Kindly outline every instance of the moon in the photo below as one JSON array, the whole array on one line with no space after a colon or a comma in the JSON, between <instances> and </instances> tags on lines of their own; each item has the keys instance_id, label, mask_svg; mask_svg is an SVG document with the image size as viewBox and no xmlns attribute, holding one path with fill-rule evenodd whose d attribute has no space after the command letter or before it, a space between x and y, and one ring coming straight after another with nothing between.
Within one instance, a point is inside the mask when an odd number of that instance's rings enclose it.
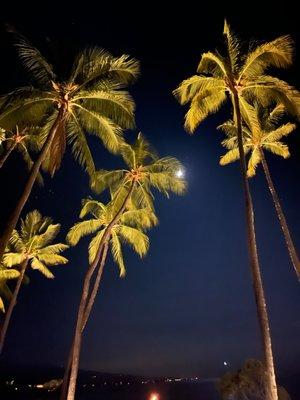
<instances>
[{"instance_id":1,"label":"moon","mask_svg":"<svg viewBox=\"0 0 300 400\"><path fill-rule=\"evenodd\" d=\"M175 174L177 176L175 177L182 178L184 175L184 171L182 169L178 169L180 170L177 170Z\"/></svg>"}]
</instances>

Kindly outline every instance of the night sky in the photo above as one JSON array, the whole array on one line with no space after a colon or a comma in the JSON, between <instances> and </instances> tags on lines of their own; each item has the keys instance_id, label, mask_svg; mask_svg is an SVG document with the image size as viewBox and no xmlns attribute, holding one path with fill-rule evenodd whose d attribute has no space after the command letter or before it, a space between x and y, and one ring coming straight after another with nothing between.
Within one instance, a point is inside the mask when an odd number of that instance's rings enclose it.
<instances>
[{"instance_id":1,"label":"night sky","mask_svg":"<svg viewBox=\"0 0 300 400\"><path fill-rule=\"evenodd\" d=\"M222 374L226 369L222 362L227 361L232 368L240 366L245 359L262 356L246 246L244 210L238 163L222 168L217 163L223 151L220 144L222 136L215 127L231 115L226 106L218 115L208 118L191 137L183 131L184 110L172 96L171 91L184 79L195 73L201 53L215 49L222 39L223 20L226 15L235 32L243 39L269 40L289 32L297 42L298 59L292 69L279 75L300 88L300 79L295 76L300 67L300 36L298 14L294 16L292 10L272 9L268 16L259 10L234 12L202 7L199 11L187 3L166 13L148 2L135 11L133 5L95 8L89 2L88 7L61 13L55 6L48 13L42 3L34 14L20 10L2 15L2 21L12 23L47 55L58 71L67 71L77 51L87 45L98 45L109 50L115 55L127 53L141 61L141 77L130 90L137 104L137 126L162 155L173 155L184 163L189 186L188 193L182 197L173 196L168 200L157 193L156 208L161 224L150 232L151 246L148 257L141 261L131 250L126 250L127 279L119 279L117 267L110 259L107 264L100 292L84 338L81 367L100 371L139 374L213 377ZM82 240L78 246L68 251L69 264L54 268L55 280L46 280L36 271L30 271L31 285L23 288L13 318L1 364L21 365L62 366L70 346L83 278L87 265L87 240ZM281 374L300 368L300 288L290 261L261 168L251 182L256 214L259 253L269 308L276 365ZM35 188L25 212L36 208L62 225L61 241L78 216L81 199L90 195L87 177L67 151L60 170L53 179L46 179L45 188ZM269 166L297 247L300 252L300 128L289 139L292 157L286 161L268 155ZM24 168L18 157L14 157L1 172L1 216L2 224L25 180ZM3 30L1 36L1 70L0 89L2 93L26 82L26 75L19 65L9 38ZM119 168L122 159L111 155L97 142L92 142L96 164L100 168ZM137 132L127 132L128 141L132 140Z\"/></svg>"}]
</instances>

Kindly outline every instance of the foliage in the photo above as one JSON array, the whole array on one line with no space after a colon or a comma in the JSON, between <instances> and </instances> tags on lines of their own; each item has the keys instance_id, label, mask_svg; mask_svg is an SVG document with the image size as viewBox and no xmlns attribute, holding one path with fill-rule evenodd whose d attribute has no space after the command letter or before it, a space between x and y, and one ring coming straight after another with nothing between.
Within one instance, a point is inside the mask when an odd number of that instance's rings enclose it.
<instances>
[{"instance_id":1,"label":"foliage","mask_svg":"<svg viewBox=\"0 0 300 400\"><path fill-rule=\"evenodd\" d=\"M242 368L235 372L228 372L221 378L218 385L221 396L223 400L262 400L266 399L265 384L264 385L266 373L263 363L258 360L251 359L246 361ZM290 398L286 391L281 386L278 389L279 400L289 400Z\"/></svg>"},{"instance_id":2,"label":"foliage","mask_svg":"<svg viewBox=\"0 0 300 400\"><path fill-rule=\"evenodd\" d=\"M186 189L186 180L177 176L177 172L183 168L181 164L176 158L170 157L159 158L148 142L140 132L137 138L133 145L124 144L121 149L121 154L126 167L118 170L99 170L94 175L92 183L92 188L99 194L107 188L110 188L112 199L117 210L120 206L127 194L130 186L135 182L135 188L131 197L131 202L134 208L153 208L153 202L154 196L152 192L153 188L168 196L170 191L179 194L183 194Z\"/></svg>"},{"instance_id":3,"label":"foliage","mask_svg":"<svg viewBox=\"0 0 300 400\"><path fill-rule=\"evenodd\" d=\"M20 231L14 230L9 242L10 250L4 254L3 260L3 264L9 268L14 266L18 266L27 260L31 268L38 270L45 276L48 278L54 278L54 276L48 267L66 263L69 261L64 257L59 254L67 249L67 245L60 243L52 244L60 229L60 224L53 224L51 218L42 216L36 209L26 215L25 219L21 221Z\"/></svg>"},{"instance_id":4,"label":"foliage","mask_svg":"<svg viewBox=\"0 0 300 400\"><path fill-rule=\"evenodd\" d=\"M299 116L300 104L300 96L298 91L284 81L267 74L268 70L273 67L285 68L291 65L293 53L293 40L288 36L282 36L272 41L257 46L251 45L249 51L243 52L242 42L233 34L225 20L224 28L225 52L221 55L218 51L204 53L201 58L197 70L198 74L183 81L173 93L182 105L189 104L189 109L185 116L185 127L188 132L193 133L200 123L210 114L214 113L222 106L228 95L232 98L234 92L238 93L242 115L245 116L245 102L252 103L255 99L265 106L275 102L284 104L287 110L295 115Z\"/></svg>"},{"instance_id":5,"label":"foliage","mask_svg":"<svg viewBox=\"0 0 300 400\"><path fill-rule=\"evenodd\" d=\"M30 124L42 126L40 141L40 148L58 115L60 107L65 107L67 111L66 116L60 123L53 139L47 158L42 166L53 175L60 165L67 142L71 145L74 156L81 166L91 175L95 170L94 160L87 139L86 133L96 135L110 152L117 153L124 141L122 130L134 127L134 102L125 88L136 79L139 73L139 65L137 61L126 55L115 57L105 50L95 47L86 49L79 53L74 63L68 80L59 80L50 64L36 48L30 44L26 38L14 32L19 57L32 78L33 86L21 87L0 98L0 126L6 129L11 129L22 120Z\"/></svg>"},{"instance_id":6,"label":"foliage","mask_svg":"<svg viewBox=\"0 0 300 400\"><path fill-rule=\"evenodd\" d=\"M10 268L6 268L5 266L1 265L0 266L0 311L5 312L5 308L3 299L10 300L12 295L11 291L7 283L8 280L13 280L18 278L20 274L18 270Z\"/></svg>"},{"instance_id":7,"label":"foliage","mask_svg":"<svg viewBox=\"0 0 300 400\"><path fill-rule=\"evenodd\" d=\"M144 231L157 224L158 220L151 209L143 208L145 209L132 209L124 212L117 223L113 226L109 240L109 244L113 258L118 265L121 277L125 276L126 271L122 251L122 244L126 243L141 257L145 256L149 247L149 240ZM89 260L91 264L95 258L102 238L107 227L115 216L115 206L112 201L106 205L90 198L83 200L80 214L80 218L84 218L89 214L90 218L75 224L70 230L67 236L67 240L70 245L75 246L82 237L92 234L95 234L89 245Z\"/></svg>"},{"instance_id":8,"label":"foliage","mask_svg":"<svg viewBox=\"0 0 300 400\"><path fill-rule=\"evenodd\" d=\"M261 150L266 150L285 158L290 156L289 150L287 145L282 143L282 139L295 130L296 125L291 123L280 123L285 111L284 107L280 104L274 107L271 111L267 108L263 107L257 103L253 106L247 104L245 108L247 115L243 127L243 144L245 154L250 153L247 175L250 177L254 176L258 165L261 161ZM237 139L237 131L235 127L234 121L230 120L219 126L225 133L227 137L221 144L229 151L220 159L220 165L225 165L239 159L239 155Z\"/></svg>"}]
</instances>

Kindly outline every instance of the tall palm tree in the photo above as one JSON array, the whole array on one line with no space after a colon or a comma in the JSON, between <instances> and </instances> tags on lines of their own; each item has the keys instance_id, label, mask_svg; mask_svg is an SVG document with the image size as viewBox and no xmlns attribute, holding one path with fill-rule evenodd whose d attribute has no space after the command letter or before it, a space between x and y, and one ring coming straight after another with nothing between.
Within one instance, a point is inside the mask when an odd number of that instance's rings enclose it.
<instances>
[{"instance_id":1,"label":"tall palm tree","mask_svg":"<svg viewBox=\"0 0 300 400\"><path fill-rule=\"evenodd\" d=\"M2 350L12 314L25 273L28 267L39 271L47 278L51 279L55 277L47 267L61 264L65 264L69 261L64 257L59 254L69 247L61 243L52 244L60 229L60 224L53 224L51 218L42 216L36 209L26 215L25 219L21 221L20 231L14 230L9 242L10 247L10 251L4 254L3 261L3 265L9 268L14 266L19 268L20 273L10 302L0 334L0 354Z\"/></svg>"},{"instance_id":2,"label":"tall palm tree","mask_svg":"<svg viewBox=\"0 0 300 400\"><path fill-rule=\"evenodd\" d=\"M18 278L20 274L18 270L10 268L6 268L2 265L0 265L0 310L1 312L5 312L5 307L3 299L4 297L7 301L11 300L12 294L9 287L8 288L7 281L9 280L13 280Z\"/></svg>"},{"instance_id":3,"label":"tall palm tree","mask_svg":"<svg viewBox=\"0 0 300 400\"><path fill-rule=\"evenodd\" d=\"M107 226L102 236L97 243L97 249L94 260L90 264L85 276L79 308L73 345L74 351L67 399L70 400L74 399L76 386L76 379L78 370L81 333L85 310L89 295L91 278L100 260L104 245L111 235L112 229L119 221L125 211L132 208L144 208L153 209L153 198L152 187L167 195L171 192L179 194L184 193L186 186L186 182L177 175L177 171L182 168L180 162L174 158L170 157L159 158L151 148L140 132L135 142L131 145L123 144L121 153L127 168L111 171L103 170L97 171L93 178L93 187L95 191L101 192L107 188L110 188L114 209L113 218Z\"/></svg>"},{"instance_id":4,"label":"tall palm tree","mask_svg":"<svg viewBox=\"0 0 300 400\"><path fill-rule=\"evenodd\" d=\"M54 72L52 67L39 51L34 47L23 37L19 35L17 46L20 58L34 80L35 86L18 88L1 99L0 118L0 125L6 129L10 129L25 115L28 121L33 120L40 125L44 126L42 136L40 152L33 165L25 188L0 237L0 259L23 208L29 196L42 164L46 170L53 175L60 165L67 141L71 146L75 158L90 175L95 171L94 161L86 137L86 131L94 135L101 140L105 147L112 153L118 152L123 141L122 129L134 128L134 103L128 92L124 90L131 82L135 80L139 72L139 65L137 61L126 55L114 57L106 51L97 47L85 49L79 54L74 63L68 80L59 80Z\"/></svg>"},{"instance_id":5,"label":"tall palm tree","mask_svg":"<svg viewBox=\"0 0 300 400\"><path fill-rule=\"evenodd\" d=\"M113 226L105 242L103 242L103 248L97 273L93 288L90 292L85 306L80 335L81 336L87 322L98 292L107 255L108 249L111 248L112 255L119 268L120 273L120 277L124 277L126 272L122 252L122 243L128 243L140 257L144 256L148 250L149 240L144 231L159 223L152 209L143 208L145 209L132 209L125 211L120 218L118 223ZM92 264L97 255L99 244L106 231L107 227L114 218L116 210L115 204L111 202L107 205L90 198L83 200L82 209L80 213L80 219L90 215L91 218L77 223L71 228L67 236L67 240L71 246L75 246L83 236L96 233L89 246L89 263ZM70 352L63 383L61 398L65 400L71 364L74 356L74 345L72 345ZM81 340L80 338L78 358L80 354Z\"/></svg>"},{"instance_id":6,"label":"tall palm tree","mask_svg":"<svg viewBox=\"0 0 300 400\"><path fill-rule=\"evenodd\" d=\"M243 126L243 146L245 155L249 153L247 176L252 177L255 175L257 166L261 163L274 204L278 219L283 232L287 248L298 279L300 279L300 262L288 226L280 201L273 182L265 156L265 151L269 151L285 159L289 157L290 153L287 145L282 143L282 139L295 130L296 125L292 123L279 123L285 111L284 107L280 105L275 106L271 112L266 108L261 107L258 103L254 106L248 105L247 110L248 117ZM221 157L220 164L225 165L239 159L239 154L237 140L236 128L233 121L228 121L218 127L224 131L227 137L222 143L224 147L228 150L226 154Z\"/></svg>"},{"instance_id":7,"label":"tall palm tree","mask_svg":"<svg viewBox=\"0 0 300 400\"><path fill-rule=\"evenodd\" d=\"M250 260L258 317L261 329L264 357L267 373L268 400L273 400L277 399L276 383L269 324L266 304L259 264L255 234L254 215L252 200L246 173L246 167L242 137L242 114L244 114L244 103L253 99L258 99L263 105L273 100L284 102L289 111L298 114L300 109L300 97L298 92L282 80L266 74L266 70L270 67L288 67L292 62L293 42L289 36L283 36L270 42L263 44L246 53L242 52L240 40L233 35L226 20L224 25L225 51L224 56L217 52L208 52L203 54L197 69L198 74L182 82L177 89L173 92L181 104L189 104L189 109L185 117L185 127L188 132L192 133L207 116L218 111L229 95L233 109L234 119L237 129L239 154L246 213L247 232Z\"/></svg>"}]
</instances>

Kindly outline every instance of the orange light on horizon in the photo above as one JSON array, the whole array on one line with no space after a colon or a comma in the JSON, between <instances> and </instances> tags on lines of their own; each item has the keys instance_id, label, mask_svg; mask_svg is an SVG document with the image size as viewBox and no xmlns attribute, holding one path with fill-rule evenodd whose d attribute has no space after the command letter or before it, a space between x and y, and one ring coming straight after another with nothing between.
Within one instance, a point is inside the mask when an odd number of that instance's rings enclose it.
<instances>
[{"instance_id":1,"label":"orange light on horizon","mask_svg":"<svg viewBox=\"0 0 300 400\"><path fill-rule=\"evenodd\" d=\"M160 400L160 397L158 393L151 393L149 399L150 400Z\"/></svg>"}]
</instances>

